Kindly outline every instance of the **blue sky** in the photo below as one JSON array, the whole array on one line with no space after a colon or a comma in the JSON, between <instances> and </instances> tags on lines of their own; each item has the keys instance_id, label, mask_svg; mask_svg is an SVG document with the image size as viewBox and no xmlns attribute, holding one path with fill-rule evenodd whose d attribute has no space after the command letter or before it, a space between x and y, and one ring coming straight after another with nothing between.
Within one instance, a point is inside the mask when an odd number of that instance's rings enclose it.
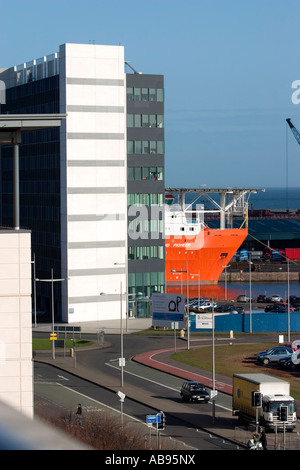
<instances>
[{"instance_id":1,"label":"blue sky","mask_svg":"<svg viewBox=\"0 0 300 470\"><path fill-rule=\"evenodd\" d=\"M199 187L203 185L210 187L287 187L299 186L300 148L284 121L289 117L300 132L300 104L292 103L292 83L300 78L299 43L300 0L138 0L50 0L16 0L12 2L2 2L0 38L1 44L0 67L9 67L58 51L59 45L67 42L124 45L126 59L139 71L144 73L163 74L165 79L166 186L181 187Z\"/></svg>"}]
</instances>

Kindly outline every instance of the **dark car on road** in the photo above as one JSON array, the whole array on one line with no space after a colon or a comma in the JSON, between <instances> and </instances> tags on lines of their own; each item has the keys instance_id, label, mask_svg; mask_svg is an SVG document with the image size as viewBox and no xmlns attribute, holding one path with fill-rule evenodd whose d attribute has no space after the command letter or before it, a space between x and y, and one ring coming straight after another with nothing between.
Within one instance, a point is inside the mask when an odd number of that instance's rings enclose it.
<instances>
[{"instance_id":1,"label":"dark car on road","mask_svg":"<svg viewBox=\"0 0 300 470\"><path fill-rule=\"evenodd\" d=\"M182 401L197 402L201 402L208 403L210 397L208 392L205 388L203 384L199 382L189 381L188 382L184 382L181 388L180 393L180 394Z\"/></svg>"},{"instance_id":2,"label":"dark car on road","mask_svg":"<svg viewBox=\"0 0 300 470\"><path fill-rule=\"evenodd\" d=\"M279 363L280 359L291 357L294 351L293 351L292 347L288 346L275 346L275 347L268 349L257 354L256 359L260 362L266 365L270 363Z\"/></svg>"}]
</instances>

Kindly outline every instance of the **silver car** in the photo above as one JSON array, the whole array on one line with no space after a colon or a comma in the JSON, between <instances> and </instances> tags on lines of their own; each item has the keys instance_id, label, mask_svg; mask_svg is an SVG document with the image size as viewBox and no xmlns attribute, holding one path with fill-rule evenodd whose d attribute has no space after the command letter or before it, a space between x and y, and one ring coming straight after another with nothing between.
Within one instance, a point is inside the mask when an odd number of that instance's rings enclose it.
<instances>
[{"instance_id":1,"label":"silver car","mask_svg":"<svg viewBox=\"0 0 300 470\"><path fill-rule=\"evenodd\" d=\"M272 362L278 363L280 359L285 358L287 358L293 354L293 351L292 347L286 346L276 346L274 347L269 349L258 353L256 357L258 361L266 365Z\"/></svg>"}]
</instances>

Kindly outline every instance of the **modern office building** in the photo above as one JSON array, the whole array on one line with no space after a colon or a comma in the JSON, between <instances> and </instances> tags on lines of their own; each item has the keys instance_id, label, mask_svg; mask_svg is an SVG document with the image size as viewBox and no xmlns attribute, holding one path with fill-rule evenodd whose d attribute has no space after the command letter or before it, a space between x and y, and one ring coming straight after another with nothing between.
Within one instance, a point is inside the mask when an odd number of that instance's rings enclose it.
<instances>
[{"instance_id":1,"label":"modern office building","mask_svg":"<svg viewBox=\"0 0 300 470\"><path fill-rule=\"evenodd\" d=\"M159 75L145 75L126 70L123 46L63 44L57 53L0 71L0 80L5 84L6 98L0 114L21 114L66 113L67 117L60 127L23 133L20 148L20 227L31 231L35 278L33 289L36 293L36 310L50 319L52 308L51 298L53 289L55 320L70 323L120 317L120 290L133 302L132 314L149 315L149 301L152 291L165 292L164 274L163 210L160 206L164 201L164 96L163 77ZM12 227L12 149L10 145L1 147L1 189L2 195L1 226ZM138 221L137 206L143 207L143 222Z\"/></svg>"}]
</instances>

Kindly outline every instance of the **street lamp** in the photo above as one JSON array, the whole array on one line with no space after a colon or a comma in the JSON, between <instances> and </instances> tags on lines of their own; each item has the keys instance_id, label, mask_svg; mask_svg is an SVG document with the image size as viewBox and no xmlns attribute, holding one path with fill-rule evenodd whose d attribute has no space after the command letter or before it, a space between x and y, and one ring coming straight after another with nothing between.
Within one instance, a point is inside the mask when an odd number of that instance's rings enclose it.
<instances>
[{"instance_id":1,"label":"street lamp","mask_svg":"<svg viewBox=\"0 0 300 470\"><path fill-rule=\"evenodd\" d=\"M182 276L182 272L184 271L177 271L175 269L171 270L172 275L173 274L180 273L181 275L181 280L180 289L180 293L183 294L183 287Z\"/></svg>"},{"instance_id":2,"label":"street lamp","mask_svg":"<svg viewBox=\"0 0 300 470\"><path fill-rule=\"evenodd\" d=\"M200 268L197 274L189 273L189 276L198 276L198 311L200 308Z\"/></svg>"},{"instance_id":3,"label":"street lamp","mask_svg":"<svg viewBox=\"0 0 300 470\"><path fill-rule=\"evenodd\" d=\"M251 260L251 253L249 253L249 257L248 261L249 265L249 311L250 329L251 334L252 332L252 287L251 278L252 266L253 262Z\"/></svg>"},{"instance_id":4,"label":"street lamp","mask_svg":"<svg viewBox=\"0 0 300 470\"><path fill-rule=\"evenodd\" d=\"M174 270L170 271L174 274L175 273L181 273L182 276L182 273L186 273L187 289L187 335L188 339L187 344L187 349L190 349L190 334L189 315L189 290L188 286L189 286L188 280L189 276L188 269L188 261L186 261L186 270L182 270L178 271Z\"/></svg>"},{"instance_id":5,"label":"street lamp","mask_svg":"<svg viewBox=\"0 0 300 470\"><path fill-rule=\"evenodd\" d=\"M124 348L123 327L123 318L122 305L123 295L127 296L126 297L126 305L128 303L127 300L128 297L131 296L143 295L144 294L140 292L133 294L123 293L122 284L122 280L120 283L120 291L119 295L120 299L120 351L119 366L121 369L121 387L123 387L124 383L124 370L123 370L125 365L124 354ZM100 295L109 295L106 293L101 291ZM127 308L126 311L127 313Z\"/></svg>"},{"instance_id":6,"label":"street lamp","mask_svg":"<svg viewBox=\"0 0 300 470\"><path fill-rule=\"evenodd\" d=\"M290 342L290 273L289 258L286 258L287 262L287 266L288 280L288 342Z\"/></svg>"},{"instance_id":7,"label":"street lamp","mask_svg":"<svg viewBox=\"0 0 300 470\"><path fill-rule=\"evenodd\" d=\"M53 268L51 268L51 278L49 279L42 279L36 278L35 281L44 282L51 282L51 302L52 322L52 332L54 335L54 282L61 282L67 280L64 278L58 278L54 279L53 276ZM52 341L52 358L55 359L55 350L54 341Z\"/></svg>"},{"instance_id":8,"label":"street lamp","mask_svg":"<svg viewBox=\"0 0 300 470\"><path fill-rule=\"evenodd\" d=\"M222 268L225 268L225 300L227 300L227 268L231 267L229 266L231 265L224 265L226 266L222 266Z\"/></svg>"},{"instance_id":9,"label":"street lamp","mask_svg":"<svg viewBox=\"0 0 300 470\"><path fill-rule=\"evenodd\" d=\"M31 261L31 264L33 264L33 271L34 289L34 321L35 329L37 326L37 318L36 301L36 270L35 253L33 256L33 261Z\"/></svg>"}]
</instances>

